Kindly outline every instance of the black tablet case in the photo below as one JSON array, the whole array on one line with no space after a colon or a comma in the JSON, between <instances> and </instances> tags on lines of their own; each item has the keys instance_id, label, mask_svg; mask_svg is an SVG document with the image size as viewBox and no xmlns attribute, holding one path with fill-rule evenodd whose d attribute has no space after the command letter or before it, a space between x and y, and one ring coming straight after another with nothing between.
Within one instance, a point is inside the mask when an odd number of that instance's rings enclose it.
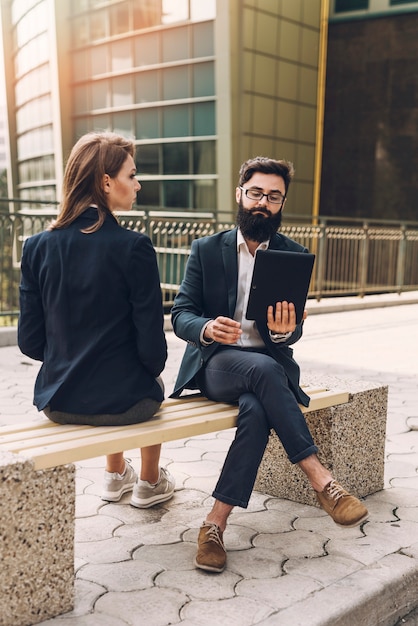
<instances>
[{"instance_id":1,"label":"black tablet case","mask_svg":"<svg viewBox=\"0 0 418 626\"><path fill-rule=\"evenodd\" d=\"M256 254L246 316L250 320L266 320L268 306L280 301L294 302L296 311L296 320L299 325L302 319L307 297L315 258L315 254L272 250L259 250Z\"/></svg>"}]
</instances>

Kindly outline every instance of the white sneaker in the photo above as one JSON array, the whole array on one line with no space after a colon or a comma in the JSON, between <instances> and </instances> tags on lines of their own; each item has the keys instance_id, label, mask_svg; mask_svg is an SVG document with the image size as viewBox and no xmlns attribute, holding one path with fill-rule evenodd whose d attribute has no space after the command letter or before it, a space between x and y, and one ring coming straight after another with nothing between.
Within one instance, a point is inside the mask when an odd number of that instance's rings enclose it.
<instances>
[{"instance_id":1,"label":"white sneaker","mask_svg":"<svg viewBox=\"0 0 418 626\"><path fill-rule=\"evenodd\" d=\"M158 503L164 502L172 498L174 492L175 484L174 479L165 468L160 468L160 474L158 482L154 486L147 481L138 479L133 489L133 492L131 500L131 505L138 508L148 508Z\"/></svg>"},{"instance_id":2,"label":"white sneaker","mask_svg":"<svg viewBox=\"0 0 418 626\"><path fill-rule=\"evenodd\" d=\"M101 496L101 499L106 501L115 502L119 501L123 494L132 491L137 479L137 474L130 464L129 460L125 460L125 471L122 475L116 472L113 473L105 471L103 488Z\"/></svg>"}]
</instances>

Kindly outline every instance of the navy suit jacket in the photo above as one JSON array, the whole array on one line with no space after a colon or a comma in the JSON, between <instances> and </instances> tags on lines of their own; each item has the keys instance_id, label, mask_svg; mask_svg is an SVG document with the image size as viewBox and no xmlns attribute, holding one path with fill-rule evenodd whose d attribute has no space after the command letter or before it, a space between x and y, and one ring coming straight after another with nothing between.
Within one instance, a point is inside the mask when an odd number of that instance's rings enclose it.
<instances>
[{"instance_id":1,"label":"navy suit jacket","mask_svg":"<svg viewBox=\"0 0 418 626\"><path fill-rule=\"evenodd\" d=\"M172 397L178 397L184 389L198 389L195 379L196 374L218 348L220 344L215 342L206 347L200 343L200 334L204 325L210 320L220 316L233 317L236 305L238 274L237 247L237 228L193 241L184 277L172 309L172 322L175 333L188 343L179 371ZM293 351L290 345L296 342L302 335L303 322L299 324L289 339L282 343L273 343L270 338L266 323L257 323L257 327L269 354L284 367L291 388L298 402L308 407L309 398L299 387L300 368L293 358ZM278 233L270 240L269 248L287 251L308 252L306 248L282 234Z\"/></svg>"},{"instance_id":2,"label":"navy suit jacket","mask_svg":"<svg viewBox=\"0 0 418 626\"><path fill-rule=\"evenodd\" d=\"M97 221L97 210L91 206L67 228L48 231L32 236L25 243L21 262L20 313L18 328L18 343L23 354L43 362L35 384L34 403L40 411L48 405L51 409L81 414L122 413L144 397L163 400L163 393L155 379L163 370L167 356L167 346L164 332L162 299L155 251L148 237L121 227L110 214L97 232L87 234L80 232Z\"/></svg>"}]
</instances>

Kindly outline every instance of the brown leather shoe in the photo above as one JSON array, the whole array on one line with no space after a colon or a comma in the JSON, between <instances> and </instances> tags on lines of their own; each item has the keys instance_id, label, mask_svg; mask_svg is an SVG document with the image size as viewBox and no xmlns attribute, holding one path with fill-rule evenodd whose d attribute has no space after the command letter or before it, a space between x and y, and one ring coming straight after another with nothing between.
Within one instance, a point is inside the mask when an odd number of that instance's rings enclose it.
<instances>
[{"instance_id":1,"label":"brown leather shoe","mask_svg":"<svg viewBox=\"0 0 418 626\"><path fill-rule=\"evenodd\" d=\"M201 526L198 538L198 551L194 563L196 567L207 571L220 573L224 570L226 563L226 553L223 541L223 533L217 525L205 521Z\"/></svg>"},{"instance_id":2,"label":"brown leather shoe","mask_svg":"<svg viewBox=\"0 0 418 626\"><path fill-rule=\"evenodd\" d=\"M322 508L329 514L336 524L346 527L352 527L357 525L364 521L368 518L368 511L364 505L355 497L351 495L338 484L335 480L331 480L326 486L322 492L316 492L316 496Z\"/></svg>"}]
</instances>

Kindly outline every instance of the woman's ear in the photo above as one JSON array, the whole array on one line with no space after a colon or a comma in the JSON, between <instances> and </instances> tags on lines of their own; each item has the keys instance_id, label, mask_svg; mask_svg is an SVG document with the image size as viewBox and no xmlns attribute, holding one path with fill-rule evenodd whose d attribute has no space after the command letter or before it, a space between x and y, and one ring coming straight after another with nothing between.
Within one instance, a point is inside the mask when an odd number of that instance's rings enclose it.
<instances>
[{"instance_id":1,"label":"woman's ear","mask_svg":"<svg viewBox=\"0 0 418 626\"><path fill-rule=\"evenodd\" d=\"M111 180L110 176L108 174L104 174L102 181L103 192L108 193L110 192Z\"/></svg>"}]
</instances>

